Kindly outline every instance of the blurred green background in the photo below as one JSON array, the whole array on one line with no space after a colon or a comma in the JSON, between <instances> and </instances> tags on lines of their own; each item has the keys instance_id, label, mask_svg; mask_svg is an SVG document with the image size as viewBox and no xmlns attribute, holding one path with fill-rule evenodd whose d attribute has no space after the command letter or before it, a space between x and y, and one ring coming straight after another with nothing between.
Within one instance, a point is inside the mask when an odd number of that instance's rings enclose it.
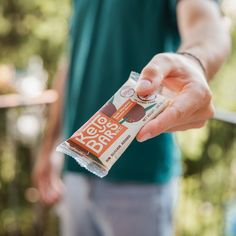
<instances>
[{"instance_id":1,"label":"blurred green background","mask_svg":"<svg viewBox=\"0 0 236 236\"><path fill-rule=\"evenodd\" d=\"M236 125L231 123L213 119L202 129L178 133L177 137L183 152L184 177L181 181L181 189L177 217L176 235L185 236L205 236L232 235L236 234L226 234L225 230L236 217L235 211L236 205ZM48 110L46 105L28 108L0 109L0 235L22 235L27 236L42 235L58 235L58 221L55 210L49 210L40 205L37 190L32 187L31 178L31 171L44 125ZM0 2L0 94L15 93L16 81L8 78L14 74L13 78L21 78L29 66L29 60L33 56L33 61L38 63L48 79L44 89L50 85L58 63L65 51L68 32L68 23L70 12L70 0L35 0L31 1L25 0L5 0ZM236 32L235 28L236 20L235 0L224 0L222 8L228 18L226 23L231 25L232 41L232 54L227 62L211 84L217 108L227 110L236 113ZM32 129L28 133L22 130L22 123L31 121L32 127L38 127L34 132L34 137L30 137Z\"/></svg>"}]
</instances>

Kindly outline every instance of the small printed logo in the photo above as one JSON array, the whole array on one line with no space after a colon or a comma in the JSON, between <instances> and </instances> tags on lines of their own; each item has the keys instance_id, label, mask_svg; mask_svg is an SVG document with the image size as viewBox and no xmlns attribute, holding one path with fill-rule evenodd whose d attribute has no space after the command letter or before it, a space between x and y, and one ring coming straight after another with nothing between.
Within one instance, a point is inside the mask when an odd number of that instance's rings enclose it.
<instances>
[{"instance_id":1,"label":"small printed logo","mask_svg":"<svg viewBox=\"0 0 236 236\"><path fill-rule=\"evenodd\" d=\"M125 86L125 87L121 89L120 94L122 97L127 98L132 97L133 96L135 92L133 88L129 86Z\"/></svg>"},{"instance_id":2,"label":"small printed logo","mask_svg":"<svg viewBox=\"0 0 236 236\"><path fill-rule=\"evenodd\" d=\"M150 95L144 96L138 96L139 99L143 101L152 101L156 99L156 95L154 94Z\"/></svg>"}]
</instances>

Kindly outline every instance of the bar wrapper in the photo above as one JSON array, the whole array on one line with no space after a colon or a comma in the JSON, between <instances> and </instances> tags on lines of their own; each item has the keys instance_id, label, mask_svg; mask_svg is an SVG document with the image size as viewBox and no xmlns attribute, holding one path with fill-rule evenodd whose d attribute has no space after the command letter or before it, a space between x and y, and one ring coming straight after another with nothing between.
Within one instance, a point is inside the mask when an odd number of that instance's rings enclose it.
<instances>
[{"instance_id":1,"label":"bar wrapper","mask_svg":"<svg viewBox=\"0 0 236 236\"><path fill-rule=\"evenodd\" d=\"M74 158L80 165L96 175L100 177L106 176L113 165L120 157L133 140L141 128L149 121L154 118L166 108L168 104L168 100L158 92L149 96L144 97L138 96L135 92L135 88L139 75L139 74L132 71L128 80L101 109L96 112L87 122L68 139L57 147L57 151L64 153Z\"/></svg>"}]
</instances>

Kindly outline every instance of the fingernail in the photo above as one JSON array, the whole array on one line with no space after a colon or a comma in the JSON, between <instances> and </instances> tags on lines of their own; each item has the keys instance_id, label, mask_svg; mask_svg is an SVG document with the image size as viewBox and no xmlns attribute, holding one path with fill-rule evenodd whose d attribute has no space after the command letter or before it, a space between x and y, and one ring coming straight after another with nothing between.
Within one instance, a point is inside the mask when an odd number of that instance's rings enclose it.
<instances>
[{"instance_id":1,"label":"fingernail","mask_svg":"<svg viewBox=\"0 0 236 236\"><path fill-rule=\"evenodd\" d=\"M146 133L148 134L142 135L144 136L137 141L142 142L143 142L151 138L152 137L151 133Z\"/></svg>"},{"instance_id":2,"label":"fingernail","mask_svg":"<svg viewBox=\"0 0 236 236\"><path fill-rule=\"evenodd\" d=\"M139 89L143 89L150 88L151 84L152 84L151 81L144 79L143 80L139 80L137 84L137 86Z\"/></svg>"}]
</instances>

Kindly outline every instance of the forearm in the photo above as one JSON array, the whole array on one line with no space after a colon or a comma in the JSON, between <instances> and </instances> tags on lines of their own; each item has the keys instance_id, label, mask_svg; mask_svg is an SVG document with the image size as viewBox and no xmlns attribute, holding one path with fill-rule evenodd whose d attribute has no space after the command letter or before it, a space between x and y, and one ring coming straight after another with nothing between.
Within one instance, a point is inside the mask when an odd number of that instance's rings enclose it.
<instances>
[{"instance_id":1,"label":"forearm","mask_svg":"<svg viewBox=\"0 0 236 236\"><path fill-rule=\"evenodd\" d=\"M47 158L47 154L51 152L53 147L60 136L61 130L62 114L63 104L63 100L64 88L67 75L67 64L63 63L59 65L55 78L55 80L52 88L56 90L58 94L58 98L56 102L50 106L49 111L48 121L47 122L45 132L40 151L42 155L40 156Z\"/></svg>"},{"instance_id":2,"label":"forearm","mask_svg":"<svg viewBox=\"0 0 236 236\"><path fill-rule=\"evenodd\" d=\"M211 79L218 70L225 60L230 50L230 38L228 33L223 24L218 7L213 1L209 0L183 0L178 3L177 10L178 22L182 43L178 51L184 52L182 51L191 53L199 59L205 68L206 74L207 79Z\"/></svg>"}]
</instances>

